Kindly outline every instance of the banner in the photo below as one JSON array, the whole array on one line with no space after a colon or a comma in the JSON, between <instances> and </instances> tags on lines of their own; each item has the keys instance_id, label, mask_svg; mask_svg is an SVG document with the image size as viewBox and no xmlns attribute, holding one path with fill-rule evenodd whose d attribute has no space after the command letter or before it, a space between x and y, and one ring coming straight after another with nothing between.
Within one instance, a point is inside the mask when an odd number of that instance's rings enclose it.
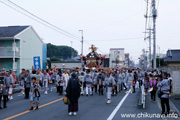
<instances>
[{"instance_id":1,"label":"banner","mask_svg":"<svg viewBox=\"0 0 180 120\"><path fill-rule=\"evenodd\" d=\"M35 70L40 69L41 69L40 58L40 56L37 56L33 58L34 62L34 68Z\"/></svg>"}]
</instances>

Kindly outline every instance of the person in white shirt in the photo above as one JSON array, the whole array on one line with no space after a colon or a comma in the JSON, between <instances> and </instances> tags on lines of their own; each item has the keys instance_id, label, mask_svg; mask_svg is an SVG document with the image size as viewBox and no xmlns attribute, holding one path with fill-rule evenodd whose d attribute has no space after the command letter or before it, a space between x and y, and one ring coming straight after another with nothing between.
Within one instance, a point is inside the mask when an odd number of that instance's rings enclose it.
<instances>
[{"instance_id":1,"label":"person in white shirt","mask_svg":"<svg viewBox=\"0 0 180 120\"><path fill-rule=\"evenodd\" d=\"M66 93L66 91L65 91L67 87L69 79L69 73L68 75L67 70L64 70L63 77L65 82L64 83L64 88L63 88L65 95Z\"/></svg>"},{"instance_id":2,"label":"person in white shirt","mask_svg":"<svg viewBox=\"0 0 180 120\"><path fill-rule=\"evenodd\" d=\"M86 88L86 96L88 96L89 92L87 91L91 91L90 92L91 97L93 95L92 92L92 85L91 87L92 83L92 80L90 72L90 69L87 69L87 72L85 76L84 75L84 80L83 81L85 82Z\"/></svg>"},{"instance_id":3,"label":"person in white shirt","mask_svg":"<svg viewBox=\"0 0 180 120\"><path fill-rule=\"evenodd\" d=\"M48 73L47 74L48 70L43 70L42 78L41 79L43 83L43 85L45 89L45 93L43 94L48 94L48 91L47 93L48 89L48 82L50 79L50 77Z\"/></svg>"}]
</instances>

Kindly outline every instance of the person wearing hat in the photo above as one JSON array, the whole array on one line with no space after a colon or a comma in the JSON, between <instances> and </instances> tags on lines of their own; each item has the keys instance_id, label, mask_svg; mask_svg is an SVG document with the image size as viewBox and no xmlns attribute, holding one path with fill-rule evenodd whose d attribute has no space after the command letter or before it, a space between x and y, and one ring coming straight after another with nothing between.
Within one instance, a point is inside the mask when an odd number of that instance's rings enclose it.
<instances>
[{"instance_id":1,"label":"person wearing hat","mask_svg":"<svg viewBox=\"0 0 180 120\"><path fill-rule=\"evenodd\" d=\"M106 88L107 100L107 104L110 104L111 102L111 98L112 90L115 89L115 84L116 84L114 79L110 74L110 72L107 72L106 75L103 85L104 85L103 88L103 90L105 86Z\"/></svg>"},{"instance_id":2,"label":"person wearing hat","mask_svg":"<svg viewBox=\"0 0 180 120\"><path fill-rule=\"evenodd\" d=\"M39 99L40 95L39 89L40 87L38 83L37 85L36 78L34 77L32 77L32 83L30 89L30 102L31 108L28 110L33 110L33 104L36 103L36 109L34 110L38 110Z\"/></svg>"}]
</instances>

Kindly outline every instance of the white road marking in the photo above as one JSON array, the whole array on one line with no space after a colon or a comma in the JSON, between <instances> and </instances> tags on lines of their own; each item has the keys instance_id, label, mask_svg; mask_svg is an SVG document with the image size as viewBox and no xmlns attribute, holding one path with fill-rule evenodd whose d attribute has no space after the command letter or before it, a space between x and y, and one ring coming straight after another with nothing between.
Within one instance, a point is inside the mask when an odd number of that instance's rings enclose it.
<instances>
[{"instance_id":1,"label":"white road marking","mask_svg":"<svg viewBox=\"0 0 180 120\"><path fill-rule=\"evenodd\" d=\"M107 119L108 120L112 120L115 115L119 109L122 105L125 100L129 94L131 90L129 90L127 94L126 92L126 94L123 98L119 103L118 105Z\"/></svg>"}]
</instances>

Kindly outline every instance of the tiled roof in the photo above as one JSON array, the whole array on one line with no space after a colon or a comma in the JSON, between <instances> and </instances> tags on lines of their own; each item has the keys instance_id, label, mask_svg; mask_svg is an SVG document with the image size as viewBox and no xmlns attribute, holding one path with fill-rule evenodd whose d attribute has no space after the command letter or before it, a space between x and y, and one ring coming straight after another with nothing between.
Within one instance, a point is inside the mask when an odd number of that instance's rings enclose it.
<instances>
[{"instance_id":1,"label":"tiled roof","mask_svg":"<svg viewBox=\"0 0 180 120\"><path fill-rule=\"evenodd\" d=\"M0 38L7 37L14 37L15 36L30 26L7 26L5 27L0 27Z\"/></svg>"},{"instance_id":2,"label":"tiled roof","mask_svg":"<svg viewBox=\"0 0 180 120\"><path fill-rule=\"evenodd\" d=\"M180 49L176 49L178 50L168 50L167 53L166 58L164 58L164 62L180 62Z\"/></svg>"}]
</instances>

